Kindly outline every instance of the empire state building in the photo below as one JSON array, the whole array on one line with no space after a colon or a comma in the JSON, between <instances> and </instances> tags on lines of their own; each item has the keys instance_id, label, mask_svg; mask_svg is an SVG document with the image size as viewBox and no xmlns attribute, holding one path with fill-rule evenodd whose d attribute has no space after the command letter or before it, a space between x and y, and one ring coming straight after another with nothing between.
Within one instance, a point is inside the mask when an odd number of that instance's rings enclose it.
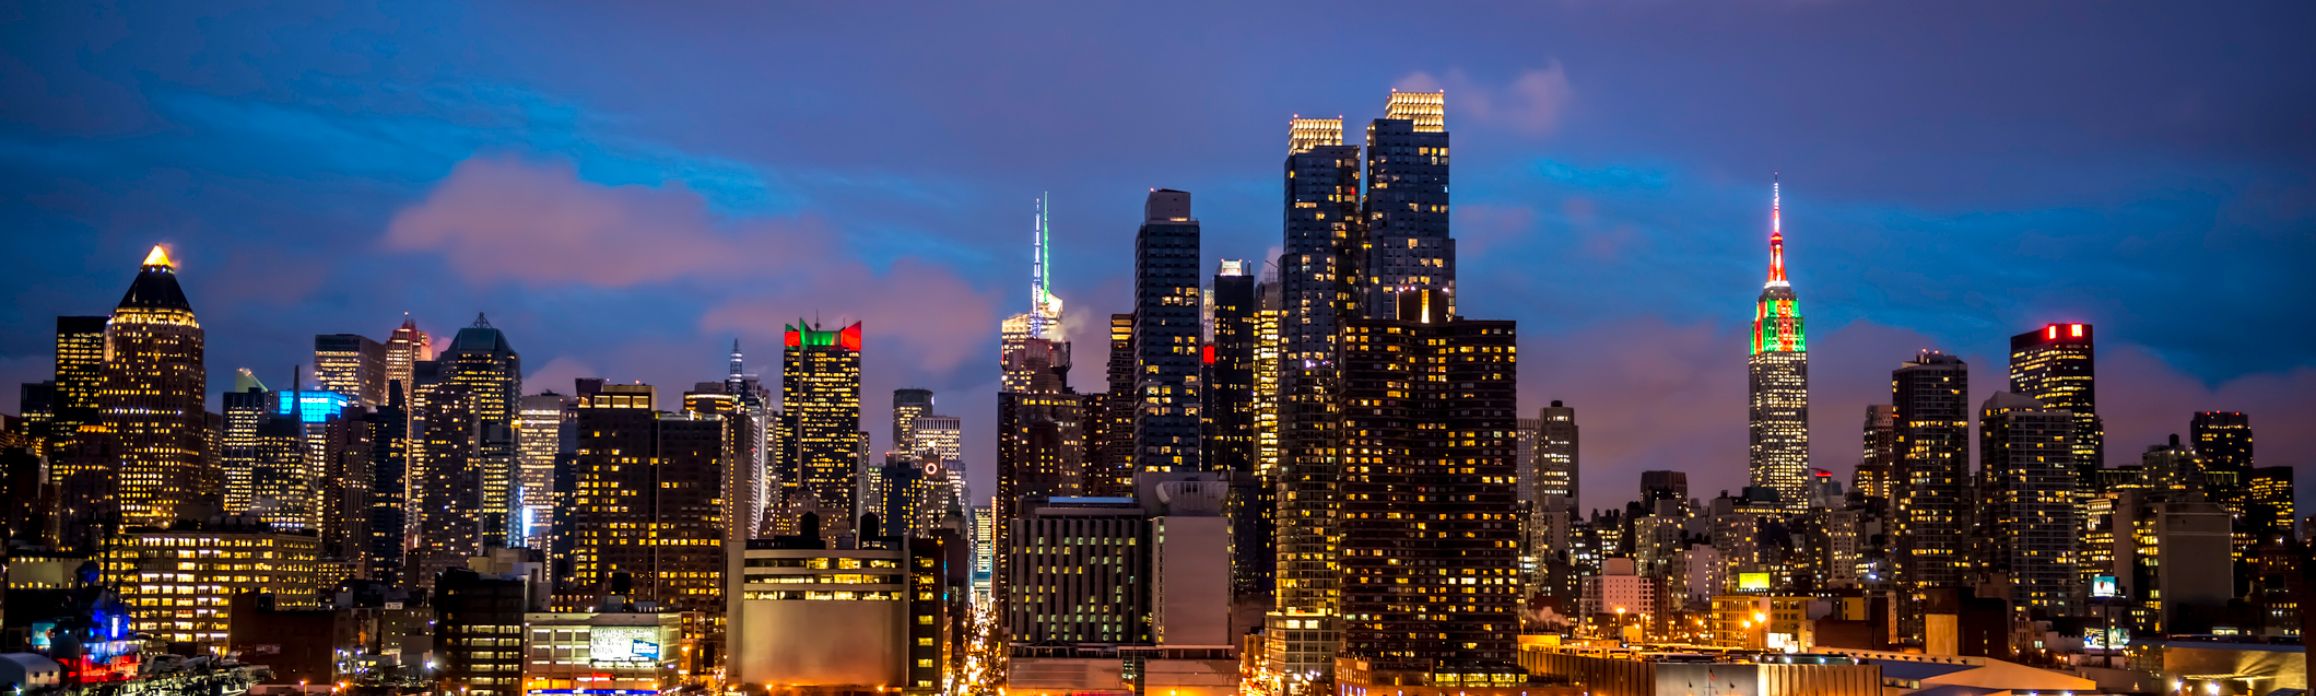
<instances>
[{"instance_id":1,"label":"empire state building","mask_svg":"<svg viewBox=\"0 0 2316 696\"><path fill-rule=\"evenodd\" d=\"M1776 491L1781 509L1793 514L1807 509L1808 437L1808 372L1803 320L1795 293L1787 278L1783 255L1780 201L1777 185L1773 182L1769 269L1767 280L1757 300L1749 345L1749 485Z\"/></svg>"}]
</instances>

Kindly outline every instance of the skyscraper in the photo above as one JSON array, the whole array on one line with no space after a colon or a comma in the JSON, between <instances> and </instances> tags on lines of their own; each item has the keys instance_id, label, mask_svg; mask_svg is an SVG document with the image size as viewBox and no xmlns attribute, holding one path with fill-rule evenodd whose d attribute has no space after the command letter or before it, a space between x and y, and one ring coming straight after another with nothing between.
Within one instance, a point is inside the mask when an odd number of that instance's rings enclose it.
<instances>
[{"instance_id":1,"label":"skyscraper","mask_svg":"<svg viewBox=\"0 0 2316 696\"><path fill-rule=\"evenodd\" d=\"M543 550L550 549L549 539L559 512L555 503L558 494L555 476L560 459L575 452L578 398L549 391L521 398L515 425L518 461L514 545Z\"/></svg>"},{"instance_id":2,"label":"skyscraper","mask_svg":"<svg viewBox=\"0 0 2316 696\"><path fill-rule=\"evenodd\" d=\"M224 511L233 514L248 513L255 495L255 479L259 461L259 433L261 423L270 418L275 405L275 396L246 367L238 371L233 389L222 395L222 418L218 459L224 484L222 502Z\"/></svg>"},{"instance_id":3,"label":"skyscraper","mask_svg":"<svg viewBox=\"0 0 2316 696\"><path fill-rule=\"evenodd\" d=\"M99 422L99 398L105 377L106 316L58 316L56 323L53 397L42 450L46 454L59 497L57 513L61 545L68 550L92 550L100 540L99 526L110 523L113 488L112 460L107 451L110 445Z\"/></svg>"},{"instance_id":4,"label":"skyscraper","mask_svg":"<svg viewBox=\"0 0 2316 696\"><path fill-rule=\"evenodd\" d=\"M99 421L112 441L111 453L118 463L111 475L118 491L114 508L121 526L165 528L182 519L201 520L218 511L222 482L208 455L204 334L177 280L174 265L164 248L155 246L109 320L105 333L105 371L98 397Z\"/></svg>"},{"instance_id":5,"label":"skyscraper","mask_svg":"<svg viewBox=\"0 0 2316 696\"><path fill-rule=\"evenodd\" d=\"M2009 391L2034 398L2048 408L2069 411L2076 420L2072 446L2079 479L2084 485L2077 490L2079 498L2097 494L2097 471L2104 466L2103 427L2096 405L2093 329L2088 323L2048 324L2041 329L2012 336L2009 372Z\"/></svg>"},{"instance_id":6,"label":"skyscraper","mask_svg":"<svg viewBox=\"0 0 2316 696\"><path fill-rule=\"evenodd\" d=\"M1456 246L1449 233L1449 134L1444 125L1444 92L1404 92L1392 91L1383 117L1371 122L1367 131L1365 217L1365 269L1369 317L1391 318L1391 295L1423 289L1438 290L1436 302L1444 302L1447 316L1455 313Z\"/></svg>"},{"instance_id":7,"label":"skyscraper","mask_svg":"<svg viewBox=\"0 0 2316 696\"><path fill-rule=\"evenodd\" d=\"M1808 502L1807 480L1809 466L1807 353L1802 316L1784 264L1780 198L1777 185L1773 182L1769 276L1757 300L1748 360L1750 457L1749 484L1776 491L1780 509L1794 515L1806 510Z\"/></svg>"},{"instance_id":8,"label":"skyscraper","mask_svg":"<svg viewBox=\"0 0 2316 696\"><path fill-rule=\"evenodd\" d=\"M1853 490L1870 502L1875 502L1887 506L1891 498L1891 483L1897 457L1895 438L1895 407L1887 404L1873 404L1867 406L1862 428L1862 456L1853 479Z\"/></svg>"},{"instance_id":9,"label":"skyscraper","mask_svg":"<svg viewBox=\"0 0 2316 696\"><path fill-rule=\"evenodd\" d=\"M2240 411L2204 411L2195 413L2191 420L2190 433L2195 451L2207 460L2207 466L2212 469L2234 472L2247 479L2255 466L2253 435L2248 416Z\"/></svg>"},{"instance_id":10,"label":"skyscraper","mask_svg":"<svg viewBox=\"0 0 2316 696\"><path fill-rule=\"evenodd\" d=\"M1347 320L1342 331L1343 469L1340 498L1343 657L1364 660L1372 683L1497 684L1516 674L1519 523L1516 512L1516 336L1513 322L1459 319L1445 314L1444 292L1428 288L1395 294L1397 318ZM1397 673L1428 682L1385 682L1384 673Z\"/></svg>"},{"instance_id":11,"label":"skyscraper","mask_svg":"<svg viewBox=\"0 0 2316 696\"><path fill-rule=\"evenodd\" d=\"M1960 358L1933 350L1925 350L1893 372L1894 442L1898 456L1893 478L1895 544L1902 633L1915 639L1921 635L1923 610L1932 590L1959 587L1971 564L1966 547L1972 525L1969 462L1968 367Z\"/></svg>"},{"instance_id":12,"label":"skyscraper","mask_svg":"<svg viewBox=\"0 0 2316 696\"><path fill-rule=\"evenodd\" d=\"M1339 327L1355 315L1362 276L1361 160L1359 147L1343 145L1343 119L1297 117L1290 120L1290 145L1283 164L1283 250L1278 262L1279 349L1277 502L1273 520L1275 529L1276 611L1265 617L1267 659L1281 673L1331 673L1340 636L1336 513L1339 461L1337 448Z\"/></svg>"},{"instance_id":13,"label":"skyscraper","mask_svg":"<svg viewBox=\"0 0 2316 696\"><path fill-rule=\"evenodd\" d=\"M1011 533L1023 499L1082 495L1089 477L1112 481L1125 472L1122 464L1114 472L1105 466L1103 428L1111 414L1109 397L1131 398L1131 388L1117 388L1113 394L1078 395L1070 389L1067 377L1072 364L1071 344L1064 339L1059 324L1061 301L1048 290L1049 216L1041 195L1034 229L1030 310L1007 319L1001 330L1003 378L998 396L996 486L990 507L976 523L987 532L979 542L989 552L990 596L1001 605L1009 598L1008 570L1014 557ZM1112 345L1111 364L1123 359L1131 370L1130 339L1124 347ZM1110 375L1113 383L1133 377L1130 372ZM1123 448L1113 453L1121 461L1131 455Z\"/></svg>"},{"instance_id":14,"label":"skyscraper","mask_svg":"<svg viewBox=\"0 0 2316 696\"><path fill-rule=\"evenodd\" d=\"M392 331L385 345L384 362L385 378L390 384L399 383L403 402L407 405L415 404L415 392L417 385L414 375L415 367L419 362L433 360L433 344L430 336L416 325L410 315L406 312L402 324ZM416 413L409 413L408 417L415 418Z\"/></svg>"},{"instance_id":15,"label":"skyscraper","mask_svg":"<svg viewBox=\"0 0 2316 696\"><path fill-rule=\"evenodd\" d=\"M918 455L916 432L918 418L932 413L934 398L932 390L918 388L894 389L891 408L893 452L906 456Z\"/></svg>"},{"instance_id":16,"label":"skyscraper","mask_svg":"<svg viewBox=\"0 0 2316 696\"><path fill-rule=\"evenodd\" d=\"M1213 279L1210 296L1212 343L1207 350L1205 416L1208 426L1204 443L1208 469L1252 475L1254 466L1255 317L1257 311L1254 276L1249 273L1245 260L1222 260Z\"/></svg>"},{"instance_id":17,"label":"skyscraper","mask_svg":"<svg viewBox=\"0 0 2316 696\"><path fill-rule=\"evenodd\" d=\"M1547 496L1558 496L1575 502L1580 493L1578 429L1573 408L1564 406L1562 401L1555 400L1539 411L1535 463L1537 469L1534 476L1538 501Z\"/></svg>"},{"instance_id":18,"label":"skyscraper","mask_svg":"<svg viewBox=\"0 0 2316 696\"><path fill-rule=\"evenodd\" d=\"M1202 471L1200 438L1203 385L1201 381L1201 306L1198 276L1200 225L1192 216L1190 193L1160 188L1147 195L1144 221L1136 235L1136 299L1133 330L1135 369L1134 462L1137 471Z\"/></svg>"},{"instance_id":19,"label":"skyscraper","mask_svg":"<svg viewBox=\"0 0 2316 696\"><path fill-rule=\"evenodd\" d=\"M363 576L398 585L405 569L405 551L410 531L407 524L409 456L407 429L410 423L400 384L390 382L386 395L387 401L378 408L361 416L369 430L371 483L368 566Z\"/></svg>"},{"instance_id":20,"label":"skyscraper","mask_svg":"<svg viewBox=\"0 0 2316 696\"><path fill-rule=\"evenodd\" d=\"M481 554L487 547L504 546L511 528L509 515L517 472L515 422L521 391L520 358L503 333L479 314L474 324L460 330L440 357L413 365L414 403L408 523L416 536L409 555L413 583L428 587L443 570L464 566L467 558Z\"/></svg>"},{"instance_id":21,"label":"skyscraper","mask_svg":"<svg viewBox=\"0 0 2316 696\"><path fill-rule=\"evenodd\" d=\"M386 345L358 334L318 334L314 340L314 370L318 389L342 394L367 407L374 407L385 402L385 391L389 381L386 368Z\"/></svg>"},{"instance_id":22,"label":"skyscraper","mask_svg":"<svg viewBox=\"0 0 2316 696\"><path fill-rule=\"evenodd\" d=\"M914 418L912 449L925 461L946 466L961 462L962 421L961 417L931 413L927 413Z\"/></svg>"},{"instance_id":23,"label":"skyscraper","mask_svg":"<svg viewBox=\"0 0 2316 696\"><path fill-rule=\"evenodd\" d=\"M1001 324L1001 391L1024 391L1028 383L1037 379L1039 375L1019 356L1032 338L1047 341L1046 349L1068 346L1062 331L1063 301L1050 290L1050 245L1051 241L1050 200L1042 194L1038 199L1034 218L1029 311L1008 317Z\"/></svg>"},{"instance_id":24,"label":"skyscraper","mask_svg":"<svg viewBox=\"0 0 2316 696\"><path fill-rule=\"evenodd\" d=\"M721 581L728 530L722 521L726 430L719 414L707 413L662 413L655 409L655 390L649 385L605 384L597 392L581 395L576 419L578 476L571 514L575 533L570 580L562 590L560 604L577 608L608 591L613 575L626 571L634 581L632 597L674 609L719 612L723 609Z\"/></svg>"},{"instance_id":25,"label":"skyscraper","mask_svg":"<svg viewBox=\"0 0 2316 696\"><path fill-rule=\"evenodd\" d=\"M1140 403L1136 385L1137 377L1134 335L1136 321L1133 313L1119 313L1110 316L1109 349L1105 375L1107 388L1099 416L1100 426L1087 428L1088 433L1099 433L1099 441L1089 441L1085 494L1098 496L1120 496L1130 494L1135 454L1135 424ZM1096 419L1096 415L1090 412L1086 415L1089 421Z\"/></svg>"},{"instance_id":26,"label":"skyscraper","mask_svg":"<svg viewBox=\"0 0 2316 696\"><path fill-rule=\"evenodd\" d=\"M2074 418L2069 412L2046 408L2031 398L2011 393L1997 393L1981 407L1981 432L1979 494L1980 530L1974 537L1983 543L1982 552L1974 555L1990 571L2008 579L2012 605L2035 610L2045 617L2070 617L2077 606L2074 596L2078 579L2076 543L2080 531L2076 516L2075 488L2079 479L2073 465Z\"/></svg>"},{"instance_id":27,"label":"skyscraper","mask_svg":"<svg viewBox=\"0 0 2316 696\"><path fill-rule=\"evenodd\" d=\"M821 330L817 324L801 321L784 329L782 400L792 437L784 441L796 479L782 485L824 511L821 530L832 537L855 529L859 510L855 496L863 454L860 410L862 326L857 322L837 330Z\"/></svg>"}]
</instances>

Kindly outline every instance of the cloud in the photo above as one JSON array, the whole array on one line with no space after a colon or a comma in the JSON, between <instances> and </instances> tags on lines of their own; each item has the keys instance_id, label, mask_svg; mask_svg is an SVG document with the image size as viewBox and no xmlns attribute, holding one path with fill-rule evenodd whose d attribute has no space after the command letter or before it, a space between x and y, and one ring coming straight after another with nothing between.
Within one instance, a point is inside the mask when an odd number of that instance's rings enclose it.
<instances>
[{"instance_id":1,"label":"cloud","mask_svg":"<svg viewBox=\"0 0 2316 696\"><path fill-rule=\"evenodd\" d=\"M530 162L514 158L484 156L463 161L419 204L394 214L383 243L390 250L439 252L462 278L471 282L509 281L530 286L577 284L621 288L689 277L734 274L775 266L804 264L826 252L827 243L817 222L799 218L760 218L724 224L713 218L703 197L682 184L604 186L580 180L576 168L565 161Z\"/></svg>"},{"instance_id":2,"label":"cloud","mask_svg":"<svg viewBox=\"0 0 2316 696\"><path fill-rule=\"evenodd\" d=\"M1544 67L1525 70L1502 86L1481 83L1460 69L1451 69L1442 76L1420 71L1401 78L1394 86L1404 90L1434 91L1443 90L1448 93L1451 111L1457 118L1470 118L1483 124L1503 128L1531 137L1549 135L1557 130L1565 112L1575 99L1575 93L1561 63L1555 59Z\"/></svg>"}]
</instances>

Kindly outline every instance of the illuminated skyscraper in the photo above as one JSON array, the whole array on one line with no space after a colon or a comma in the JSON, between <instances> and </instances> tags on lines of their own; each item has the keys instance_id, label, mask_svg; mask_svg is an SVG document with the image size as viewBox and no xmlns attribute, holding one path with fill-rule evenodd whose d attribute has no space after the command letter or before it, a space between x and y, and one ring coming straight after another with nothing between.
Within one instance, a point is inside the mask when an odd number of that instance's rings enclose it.
<instances>
[{"instance_id":1,"label":"illuminated skyscraper","mask_svg":"<svg viewBox=\"0 0 2316 696\"><path fill-rule=\"evenodd\" d=\"M2012 605L2032 609L2044 617L2073 616L2078 578L2076 544L2080 531L2076 516L2075 489L2078 479L2073 463L2074 418L2063 410L2047 409L2034 399L2013 393L1997 393L1982 405L1980 420L1979 532L1973 536L1983 544L1977 559L1986 564L1986 570L2008 579Z\"/></svg>"},{"instance_id":2,"label":"illuminated skyscraper","mask_svg":"<svg viewBox=\"0 0 2316 696\"><path fill-rule=\"evenodd\" d=\"M1023 499L1083 494L1089 477L1112 481L1125 472L1122 465L1112 472L1102 451L1112 394L1079 395L1070 389L1067 377L1071 364L1070 344L1062 340L1058 325L1047 325L1047 336L1030 336L1026 328L1042 304L1050 305L1058 316L1059 300L1044 291L1046 218L1040 206L1038 247L1033 258L1033 310L1008 320L1005 331L1004 378L998 395L996 489L986 516L987 538L982 541L990 551L991 597L1001 604L1009 597L1007 570L1013 560L1012 529ZM1113 344L1112 363L1123 357L1131 369L1130 340L1123 349ZM1125 438L1126 446L1113 453L1121 461L1130 455L1130 438ZM1131 399L1131 386L1115 391L1117 397ZM1114 383L1122 376L1130 386L1131 373L1110 375Z\"/></svg>"},{"instance_id":3,"label":"illuminated skyscraper","mask_svg":"<svg viewBox=\"0 0 2316 696\"><path fill-rule=\"evenodd\" d=\"M1100 436L1088 441L1084 494L1095 496L1129 496L1134 465L1134 425L1140 402L1136 386L1137 375L1134 342L1135 317L1131 312L1110 315L1108 358L1106 364L1106 387L1099 414L1089 410L1086 415L1087 421L1100 420L1098 426L1086 428L1086 433Z\"/></svg>"},{"instance_id":4,"label":"illuminated skyscraper","mask_svg":"<svg viewBox=\"0 0 2316 696\"><path fill-rule=\"evenodd\" d=\"M918 418L932 413L934 398L932 390L918 388L895 389L892 398L892 452L907 456L915 456L918 452L916 441L916 431Z\"/></svg>"},{"instance_id":5,"label":"illuminated skyscraper","mask_svg":"<svg viewBox=\"0 0 2316 696\"><path fill-rule=\"evenodd\" d=\"M1208 468L1251 476L1254 470L1254 416L1252 412L1255 386L1256 312L1255 279L1244 260L1222 260L1213 280L1210 296L1212 342L1205 361L1207 374L1205 419L1208 424L1204 443Z\"/></svg>"},{"instance_id":6,"label":"illuminated skyscraper","mask_svg":"<svg viewBox=\"0 0 2316 696\"><path fill-rule=\"evenodd\" d=\"M1901 604L1899 613L1903 635L1920 638L1925 604L1932 590L1960 587L1969 570L1968 535L1972 527L1969 449L1968 367L1960 358L1933 350L1925 350L1893 372L1894 440L1898 457L1893 477L1894 512L1893 529Z\"/></svg>"},{"instance_id":7,"label":"illuminated skyscraper","mask_svg":"<svg viewBox=\"0 0 2316 696\"><path fill-rule=\"evenodd\" d=\"M1268 660L1280 673L1331 673L1339 636L1336 618L1340 600L1335 525L1339 462L1334 435L1338 422L1338 330L1342 321L1356 316L1358 282L1362 276L1361 163L1359 147L1343 145L1342 118L1296 118L1290 120L1290 147L1284 162L1284 247L1278 262L1278 457L1275 523L1276 610L1266 617Z\"/></svg>"},{"instance_id":8,"label":"illuminated skyscraper","mask_svg":"<svg viewBox=\"0 0 2316 696\"><path fill-rule=\"evenodd\" d=\"M204 334L177 281L174 265L164 249L155 246L108 323L105 334L105 370L98 402L100 423L112 441L110 454L118 462L111 474L118 491L114 511L121 526L165 528L182 519L200 520L218 512L223 482L208 455Z\"/></svg>"},{"instance_id":9,"label":"illuminated skyscraper","mask_svg":"<svg viewBox=\"0 0 2316 696\"><path fill-rule=\"evenodd\" d=\"M1776 491L1780 508L1793 515L1805 511L1808 499L1807 481L1809 468L1807 355L1802 316L1784 264L1780 204L1774 182L1768 278L1757 300L1749 351L1750 485Z\"/></svg>"},{"instance_id":10,"label":"illuminated skyscraper","mask_svg":"<svg viewBox=\"0 0 2316 696\"><path fill-rule=\"evenodd\" d=\"M632 597L673 609L720 613L724 608L721 585L726 538L723 499L726 429L721 416L713 413L663 413L655 409L655 390L647 385L606 384L598 391L581 395L576 419L578 472L572 509L574 535L571 576L560 594L559 603L577 609L608 591L614 574L628 572L634 582Z\"/></svg>"},{"instance_id":11,"label":"illuminated skyscraper","mask_svg":"<svg viewBox=\"0 0 2316 696\"><path fill-rule=\"evenodd\" d=\"M386 394L387 402L361 417L369 429L371 482L368 567L364 576L398 585L405 570L405 553L410 531L408 527L409 441L407 430L410 424L400 385L390 382Z\"/></svg>"},{"instance_id":12,"label":"illuminated skyscraper","mask_svg":"<svg viewBox=\"0 0 2316 696\"><path fill-rule=\"evenodd\" d=\"M2293 468L2287 465L2255 468L2247 490L2247 513L2245 523L2259 544L2269 544L2294 539L2295 484Z\"/></svg>"},{"instance_id":13,"label":"illuminated skyscraper","mask_svg":"<svg viewBox=\"0 0 2316 696\"><path fill-rule=\"evenodd\" d=\"M1340 505L1342 656L1364 661L1370 683L1514 685L1525 681L1514 654L1518 628L1520 527L1516 499L1516 330L1513 322L1459 319L1445 314L1444 292L1427 289L1395 294L1399 318L1345 321L1342 337L1343 465ZM1385 680L1385 672L1422 681Z\"/></svg>"},{"instance_id":14,"label":"illuminated skyscraper","mask_svg":"<svg viewBox=\"0 0 2316 696\"><path fill-rule=\"evenodd\" d=\"M1448 316L1455 313L1456 244L1450 236L1449 157L1450 135L1444 125L1444 92L1404 92L1393 90L1384 117L1371 122L1367 131L1364 259L1368 316L1391 318L1391 295L1422 289L1437 290Z\"/></svg>"},{"instance_id":15,"label":"illuminated skyscraper","mask_svg":"<svg viewBox=\"0 0 2316 696\"><path fill-rule=\"evenodd\" d=\"M1000 391L1026 391L1028 383L1039 377L1025 360L1019 357L1030 339L1042 339L1048 342L1046 348L1060 346L1066 351L1067 343L1062 333L1063 301L1051 292L1050 275L1052 269L1050 260L1051 228L1049 199L1042 194L1038 199L1034 221L1029 311L1008 317L1001 324L1001 366L1004 372Z\"/></svg>"},{"instance_id":16,"label":"illuminated skyscraper","mask_svg":"<svg viewBox=\"0 0 2316 696\"><path fill-rule=\"evenodd\" d=\"M430 335L418 328L409 314L405 312L404 321L390 335L385 344L384 361L385 378L390 384L398 382L401 386L401 396L405 404L415 404L414 394L417 385L414 377L416 363L433 360L433 346Z\"/></svg>"},{"instance_id":17,"label":"illuminated skyscraper","mask_svg":"<svg viewBox=\"0 0 2316 696\"><path fill-rule=\"evenodd\" d=\"M314 340L315 375L318 389L345 395L363 406L373 407L385 402L387 383L386 346L360 334L318 334Z\"/></svg>"},{"instance_id":18,"label":"illuminated skyscraper","mask_svg":"<svg viewBox=\"0 0 2316 696\"><path fill-rule=\"evenodd\" d=\"M415 585L429 586L441 571L461 566L488 547L506 546L517 467L515 424L521 389L520 359L502 332L478 315L476 323L457 332L448 349L434 360L415 363L414 424L408 523L416 535L409 557Z\"/></svg>"},{"instance_id":19,"label":"illuminated skyscraper","mask_svg":"<svg viewBox=\"0 0 2316 696\"><path fill-rule=\"evenodd\" d=\"M1544 500L1546 496L1558 496L1573 501L1578 499L1580 491L1578 431L1573 407L1565 407L1561 401L1555 400L1539 411L1534 476L1538 500Z\"/></svg>"},{"instance_id":20,"label":"illuminated skyscraper","mask_svg":"<svg viewBox=\"0 0 2316 696\"><path fill-rule=\"evenodd\" d=\"M550 392L521 397L515 425L518 467L513 545L544 550L553 548L548 539L556 525L558 491L556 474L560 460L575 453L577 434L576 427L578 398Z\"/></svg>"},{"instance_id":21,"label":"illuminated skyscraper","mask_svg":"<svg viewBox=\"0 0 2316 696\"><path fill-rule=\"evenodd\" d=\"M1886 508L1891 498L1891 478L1895 469L1897 454L1895 439L1895 407L1887 404L1873 404L1867 406L1862 429L1862 456L1853 479L1853 490L1870 502L1877 502Z\"/></svg>"},{"instance_id":22,"label":"illuminated skyscraper","mask_svg":"<svg viewBox=\"0 0 2316 696\"><path fill-rule=\"evenodd\" d=\"M923 461L947 465L954 465L961 461L962 419L956 416L929 413L917 416L913 430L914 436L911 447Z\"/></svg>"},{"instance_id":23,"label":"illuminated skyscraper","mask_svg":"<svg viewBox=\"0 0 2316 696\"><path fill-rule=\"evenodd\" d=\"M246 368L240 368L233 389L222 395L222 419L218 459L225 486L222 495L223 511L232 514L248 513L255 495L255 478L259 463L259 433L261 423L269 419L276 405L273 393Z\"/></svg>"},{"instance_id":24,"label":"illuminated skyscraper","mask_svg":"<svg viewBox=\"0 0 2316 696\"><path fill-rule=\"evenodd\" d=\"M54 394L42 449L49 461L50 476L59 489L58 517L61 544L68 550L93 548L99 541L98 527L109 522L113 480L109 443L99 422L99 395L103 388L107 316L59 316L56 321Z\"/></svg>"},{"instance_id":25,"label":"illuminated skyscraper","mask_svg":"<svg viewBox=\"0 0 2316 696\"><path fill-rule=\"evenodd\" d=\"M2098 470L2103 467L2103 425L2097 410L2095 382L2093 328L2088 323L2049 324L2041 329L2012 336L2009 371L2010 391L2034 398L2049 408L2069 411L2076 420L2072 446L2079 479L2084 485L2077 490L2080 499L2097 494Z\"/></svg>"},{"instance_id":26,"label":"illuminated skyscraper","mask_svg":"<svg viewBox=\"0 0 2316 696\"><path fill-rule=\"evenodd\" d=\"M1202 470L1200 437L1203 401L1201 302L1198 277L1200 225L1192 215L1190 193L1160 188L1149 193L1145 206L1145 218L1136 236L1136 299L1133 330L1136 406L1133 429L1135 470L1142 472L1193 472Z\"/></svg>"},{"instance_id":27,"label":"illuminated skyscraper","mask_svg":"<svg viewBox=\"0 0 2316 696\"><path fill-rule=\"evenodd\" d=\"M782 443L792 460L797 479L782 482L795 495L805 495L825 514L820 527L829 538L855 529L859 509L855 496L863 454L860 410L862 326L857 322L832 332L801 320L795 325L785 327L782 383L783 409L791 425L785 431L792 436Z\"/></svg>"}]
</instances>

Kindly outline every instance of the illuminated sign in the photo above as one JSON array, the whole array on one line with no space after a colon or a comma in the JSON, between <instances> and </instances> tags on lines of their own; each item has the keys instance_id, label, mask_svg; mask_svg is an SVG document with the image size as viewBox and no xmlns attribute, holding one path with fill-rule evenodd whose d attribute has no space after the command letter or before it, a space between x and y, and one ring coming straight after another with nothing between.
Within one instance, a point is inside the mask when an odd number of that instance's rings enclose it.
<instances>
[{"instance_id":1,"label":"illuminated sign","mask_svg":"<svg viewBox=\"0 0 2316 696\"><path fill-rule=\"evenodd\" d=\"M350 402L346 396L334 392L316 391L286 392L278 392L276 415L290 415L294 410L300 412L300 420L305 423L321 423L340 415Z\"/></svg>"},{"instance_id":2,"label":"illuminated sign","mask_svg":"<svg viewBox=\"0 0 2316 696\"><path fill-rule=\"evenodd\" d=\"M1739 574L1738 587L1739 591L1768 591L1770 587L1770 575L1765 572L1746 572Z\"/></svg>"},{"instance_id":3,"label":"illuminated sign","mask_svg":"<svg viewBox=\"0 0 2316 696\"><path fill-rule=\"evenodd\" d=\"M661 658L660 636L657 626L604 626L592 628L589 638L592 663L618 663L655 662Z\"/></svg>"},{"instance_id":4,"label":"illuminated sign","mask_svg":"<svg viewBox=\"0 0 2316 696\"><path fill-rule=\"evenodd\" d=\"M2119 627L2106 629L2104 640L2101 636L2102 630L2098 627L2087 627L2084 632L2084 645L2087 650L2118 650L2128 647L2130 643L2129 630Z\"/></svg>"},{"instance_id":5,"label":"illuminated sign","mask_svg":"<svg viewBox=\"0 0 2316 696\"><path fill-rule=\"evenodd\" d=\"M2100 574L2093 577L2091 596L2099 599L2116 598L2121 596L2116 576L2109 574Z\"/></svg>"},{"instance_id":6,"label":"illuminated sign","mask_svg":"<svg viewBox=\"0 0 2316 696\"><path fill-rule=\"evenodd\" d=\"M862 349L862 332L861 323L856 322L837 331L821 331L800 320L796 325L784 326L783 343L784 347L790 349L836 346L857 352Z\"/></svg>"}]
</instances>

